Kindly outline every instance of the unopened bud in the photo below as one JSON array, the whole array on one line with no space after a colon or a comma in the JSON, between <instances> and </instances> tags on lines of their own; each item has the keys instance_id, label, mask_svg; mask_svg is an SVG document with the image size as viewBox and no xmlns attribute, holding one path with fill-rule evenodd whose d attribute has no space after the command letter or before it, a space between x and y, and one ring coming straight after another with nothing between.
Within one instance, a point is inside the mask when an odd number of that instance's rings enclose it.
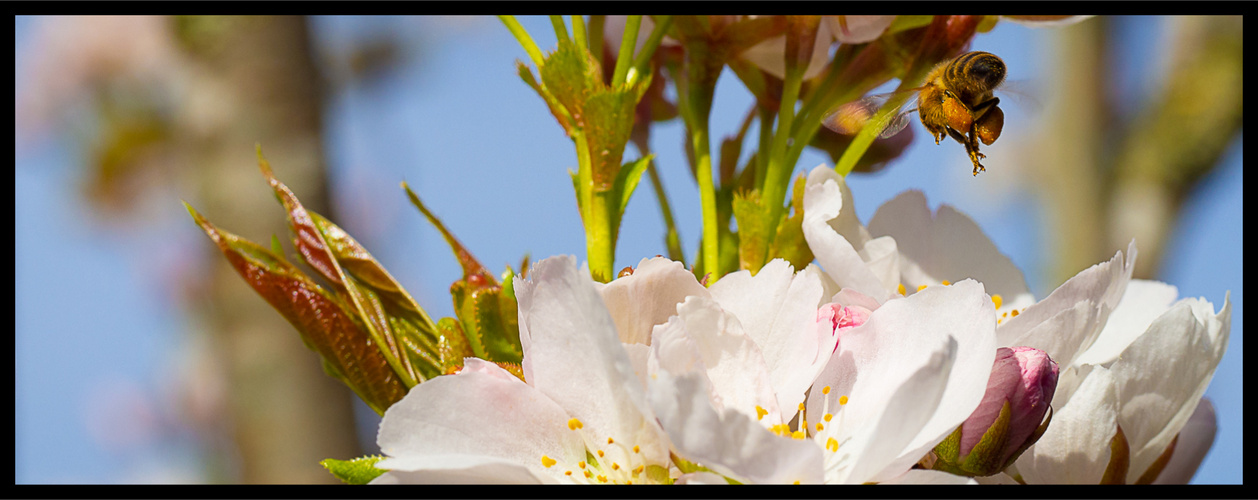
<instances>
[{"instance_id":1,"label":"unopened bud","mask_svg":"<svg viewBox=\"0 0 1258 500\"><path fill-rule=\"evenodd\" d=\"M968 419L951 435L935 448L938 459L933 468L954 473L975 476L986 476L998 473L1016 460L1021 453L1035 443L1049 424L1044 418L1054 393L1058 376L1058 366L1043 351L1028 347L998 348L991 376L983 399Z\"/></svg>"}]
</instances>

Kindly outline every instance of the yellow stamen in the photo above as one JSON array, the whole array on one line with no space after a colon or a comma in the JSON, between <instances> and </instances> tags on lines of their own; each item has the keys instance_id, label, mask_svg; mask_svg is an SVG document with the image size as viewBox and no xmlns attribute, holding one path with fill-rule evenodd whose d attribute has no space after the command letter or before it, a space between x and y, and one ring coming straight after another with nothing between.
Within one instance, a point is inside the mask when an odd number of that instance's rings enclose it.
<instances>
[{"instance_id":1,"label":"yellow stamen","mask_svg":"<svg viewBox=\"0 0 1258 500\"><path fill-rule=\"evenodd\" d=\"M928 285L920 285L917 289L918 293L928 287L926 286Z\"/></svg>"},{"instance_id":2,"label":"yellow stamen","mask_svg":"<svg viewBox=\"0 0 1258 500\"><path fill-rule=\"evenodd\" d=\"M998 310L1001 306L1003 302L1001 295L997 294L995 294L991 296L996 309L997 308Z\"/></svg>"},{"instance_id":3,"label":"yellow stamen","mask_svg":"<svg viewBox=\"0 0 1258 500\"><path fill-rule=\"evenodd\" d=\"M826 449L832 452L836 452L838 448L838 443L833 437L829 437L826 443Z\"/></svg>"},{"instance_id":4,"label":"yellow stamen","mask_svg":"<svg viewBox=\"0 0 1258 500\"><path fill-rule=\"evenodd\" d=\"M614 441L612 437L608 437L607 439L607 443L610 444L614 444Z\"/></svg>"},{"instance_id":5,"label":"yellow stamen","mask_svg":"<svg viewBox=\"0 0 1258 500\"><path fill-rule=\"evenodd\" d=\"M805 406L804 403L800 403L798 406L798 410L800 411L804 411L805 410Z\"/></svg>"},{"instance_id":6,"label":"yellow stamen","mask_svg":"<svg viewBox=\"0 0 1258 500\"><path fill-rule=\"evenodd\" d=\"M828 413L823 416L824 421L827 422L831 421L832 417L833 419L833 414Z\"/></svg>"},{"instance_id":7,"label":"yellow stamen","mask_svg":"<svg viewBox=\"0 0 1258 500\"><path fill-rule=\"evenodd\" d=\"M557 461L547 456L543 455L541 461L544 467L548 468L556 464Z\"/></svg>"},{"instance_id":8,"label":"yellow stamen","mask_svg":"<svg viewBox=\"0 0 1258 500\"><path fill-rule=\"evenodd\" d=\"M606 476L600 475L596 478L601 482L606 484L607 480Z\"/></svg>"},{"instance_id":9,"label":"yellow stamen","mask_svg":"<svg viewBox=\"0 0 1258 500\"><path fill-rule=\"evenodd\" d=\"M604 451L602 450L598 450L597 453L600 458L604 457Z\"/></svg>"},{"instance_id":10,"label":"yellow stamen","mask_svg":"<svg viewBox=\"0 0 1258 500\"><path fill-rule=\"evenodd\" d=\"M638 445L635 445L633 448L633 452L636 453L640 453L640 449Z\"/></svg>"},{"instance_id":11,"label":"yellow stamen","mask_svg":"<svg viewBox=\"0 0 1258 500\"><path fill-rule=\"evenodd\" d=\"M824 386L822 392L824 393L823 394L827 395L830 393L831 389L831 387L829 386Z\"/></svg>"},{"instance_id":12,"label":"yellow stamen","mask_svg":"<svg viewBox=\"0 0 1258 500\"><path fill-rule=\"evenodd\" d=\"M762 407L758 405L756 405L757 419L758 420L762 419L769 412Z\"/></svg>"},{"instance_id":13,"label":"yellow stamen","mask_svg":"<svg viewBox=\"0 0 1258 500\"><path fill-rule=\"evenodd\" d=\"M806 435L806 433L802 430L798 430L800 431L795 431L791 433L791 437L794 439L801 440L805 439Z\"/></svg>"},{"instance_id":14,"label":"yellow stamen","mask_svg":"<svg viewBox=\"0 0 1258 500\"><path fill-rule=\"evenodd\" d=\"M1014 317L1018 316L1021 313L1017 310L1013 310L1011 311L1010 312L1011 316Z\"/></svg>"},{"instance_id":15,"label":"yellow stamen","mask_svg":"<svg viewBox=\"0 0 1258 500\"><path fill-rule=\"evenodd\" d=\"M593 476L592 472L588 470L585 470L583 474L587 479L590 478L594 477Z\"/></svg>"},{"instance_id":16,"label":"yellow stamen","mask_svg":"<svg viewBox=\"0 0 1258 500\"><path fill-rule=\"evenodd\" d=\"M817 432L820 432L824 430L824 428L823 423L819 422L817 423L816 424L816 428Z\"/></svg>"},{"instance_id":17,"label":"yellow stamen","mask_svg":"<svg viewBox=\"0 0 1258 500\"><path fill-rule=\"evenodd\" d=\"M904 296L906 292L905 286L901 283L902 284L899 284L897 289L898 293L902 296Z\"/></svg>"},{"instance_id":18,"label":"yellow stamen","mask_svg":"<svg viewBox=\"0 0 1258 500\"><path fill-rule=\"evenodd\" d=\"M572 471L570 470L566 471L565 470L565 475L570 476L572 475Z\"/></svg>"},{"instance_id":19,"label":"yellow stamen","mask_svg":"<svg viewBox=\"0 0 1258 500\"><path fill-rule=\"evenodd\" d=\"M584 469L586 468L586 464L584 461L580 461L578 464L579 468Z\"/></svg>"},{"instance_id":20,"label":"yellow stamen","mask_svg":"<svg viewBox=\"0 0 1258 500\"><path fill-rule=\"evenodd\" d=\"M947 286L951 284L948 280L943 280L941 283L942 285Z\"/></svg>"},{"instance_id":21,"label":"yellow stamen","mask_svg":"<svg viewBox=\"0 0 1258 500\"><path fill-rule=\"evenodd\" d=\"M645 466L641 465L633 469L632 473L635 477L636 476L640 474L644 471L644 467Z\"/></svg>"},{"instance_id":22,"label":"yellow stamen","mask_svg":"<svg viewBox=\"0 0 1258 500\"><path fill-rule=\"evenodd\" d=\"M612 467L613 470L619 470L620 468L620 466L618 464L618 463L613 462Z\"/></svg>"},{"instance_id":23,"label":"yellow stamen","mask_svg":"<svg viewBox=\"0 0 1258 500\"><path fill-rule=\"evenodd\" d=\"M848 396L844 395L839 397L839 404L841 405L845 405L847 404L849 399Z\"/></svg>"},{"instance_id":24,"label":"yellow stamen","mask_svg":"<svg viewBox=\"0 0 1258 500\"><path fill-rule=\"evenodd\" d=\"M797 480L792 483L796 485L797 485L801 484L799 480Z\"/></svg>"},{"instance_id":25,"label":"yellow stamen","mask_svg":"<svg viewBox=\"0 0 1258 500\"><path fill-rule=\"evenodd\" d=\"M568 426L570 430L575 430L583 427L583 423L576 418L571 418L568 422Z\"/></svg>"}]
</instances>

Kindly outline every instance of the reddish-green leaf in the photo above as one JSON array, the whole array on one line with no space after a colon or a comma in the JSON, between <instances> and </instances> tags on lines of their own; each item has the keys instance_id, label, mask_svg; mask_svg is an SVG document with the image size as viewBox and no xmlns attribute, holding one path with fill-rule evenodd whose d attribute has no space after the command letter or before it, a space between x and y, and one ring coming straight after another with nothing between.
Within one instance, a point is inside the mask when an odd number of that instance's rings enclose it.
<instances>
[{"instance_id":1,"label":"reddish-green leaf","mask_svg":"<svg viewBox=\"0 0 1258 500\"><path fill-rule=\"evenodd\" d=\"M282 258L254 243L217 228L185 203L186 207L196 222L218 246L231 264L250 286L298 330L304 343L323 357L325 370L348 385L374 410L381 414L406 394L408 387L394 371L386 357L373 346L366 328L357 318L352 307L314 282Z\"/></svg>"}]
</instances>

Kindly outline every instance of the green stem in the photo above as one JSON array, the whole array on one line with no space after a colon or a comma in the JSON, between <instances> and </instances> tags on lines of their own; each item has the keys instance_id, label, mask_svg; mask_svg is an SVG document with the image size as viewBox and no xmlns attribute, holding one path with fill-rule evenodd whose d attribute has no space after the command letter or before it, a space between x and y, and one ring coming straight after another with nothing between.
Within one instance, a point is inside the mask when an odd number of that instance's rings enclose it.
<instances>
[{"instance_id":1,"label":"green stem","mask_svg":"<svg viewBox=\"0 0 1258 500\"><path fill-rule=\"evenodd\" d=\"M788 63L782 96L778 114L778 121L769 155L767 170L761 199L766 208L765 221L769 229L768 234L771 242L784 209L784 201L794 164L787 163L786 153L795 113L795 106L802 82L803 68Z\"/></svg>"},{"instance_id":2,"label":"green stem","mask_svg":"<svg viewBox=\"0 0 1258 500\"><path fill-rule=\"evenodd\" d=\"M719 232L715 190L713 179L707 119L705 112L701 118L702 122L692 130L692 145L696 159L696 175L699 189L703 224L702 252L703 272L709 275L708 282L709 286L719 278Z\"/></svg>"},{"instance_id":3,"label":"green stem","mask_svg":"<svg viewBox=\"0 0 1258 500\"><path fill-rule=\"evenodd\" d=\"M658 47L664 35L671 26L673 21L672 16L661 16L658 20L645 43L641 52L637 54L634 60L633 67L639 75L644 74L647 70L654 53Z\"/></svg>"},{"instance_id":4,"label":"green stem","mask_svg":"<svg viewBox=\"0 0 1258 500\"><path fill-rule=\"evenodd\" d=\"M561 16L557 15L551 15L550 17L556 36L559 41L568 40L569 36L566 26Z\"/></svg>"},{"instance_id":5,"label":"green stem","mask_svg":"<svg viewBox=\"0 0 1258 500\"><path fill-rule=\"evenodd\" d=\"M589 25L587 38L589 45L589 50L602 68L603 66L603 55L604 31L606 16L602 15L591 15Z\"/></svg>"},{"instance_id":6,"label":"green stem","mask_svg":"<svg viewBox=\"0 0 1258 500\"><path fill-rule=\"evenodd\" d=\"M895 93L861 129L839 159L835 168L836 172L841 176L845 176L852 171L856 164L867 150L880 131L875 125L881 123L885 123L887 117L899 111L900 107L912 96L913 92L904 92L902 91L916 87L920 78L907 78L902 80Z\"/></svg>"},{"instance_id":7,"label":"green stem","mask_svg":"<svg viewBox=\"0 0 1258 500\"><path fill-rule=\"evenodd\" d=\"M626 23L611 85L614 87L619 87L625 83L628 71L632 62L634 49L640 27L641 19L641 15L631 16L627 17Z\"/></svg>"},{"instance_id":8,"label":"green stem","mask_svg":"<svg viewBox=\"0 0 1258 500\"><path fill-rule=\"evenodd\" d=\"M841 61L837 59L832 62L823 81L805 101L801 107L794 128L791 144L786 155L788 164L795 165L803 150L811 141L822 125L822 113L838 103L853 99L852 92L855 86L847 86L844 90L834 91L847 61Z\"/></svg>"},{"instance_id":9,"label":"green stem","mask_svg":"<svg viewBox=\"0 0 1258 500\"><path fill-rule=\"evenodd\" d=\"M526 31L512 15L503 15L498 17L517 40L524 49L536 66L540 68L544 62L543 54Z\"/></svg>"},{"instance_id":10,"label":"green stem","mask_svg":"<svg viewBox=\"0 0 1258 500\"><path fill-rule=\"evenodd\" d=\"M572 15L573 34L574 40L579 48L587 50L589 48L586 29L583 16L578 15Z\"/></svg>"}]
</instances>

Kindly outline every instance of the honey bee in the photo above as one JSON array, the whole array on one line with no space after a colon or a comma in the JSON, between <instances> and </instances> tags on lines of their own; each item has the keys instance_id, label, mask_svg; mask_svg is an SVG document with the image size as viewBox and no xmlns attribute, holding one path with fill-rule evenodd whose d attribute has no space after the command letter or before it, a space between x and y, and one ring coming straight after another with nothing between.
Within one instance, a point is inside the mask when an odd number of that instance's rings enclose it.
<instances>
[{"instance_id":1,"label":"honey bee","mask_svg":"<svg viewBox=\"0 0 1258 500\"><path fill-rule=\"evenodd\" d=\"M906 106L916 102L916 107L891 115L883 122L875 125L881 138L887 138L901 131L908 123L908 114L918 111L921 122L934 138L937 146L946 134L963 145L974 165L973 174L986 170L979 160L986 157L979 150L978 141L990 146L1001 135L1005 113L998 107L999 99L992 94L1004 81L1006 74L1006 64L998 57L988 52L972 51L938 65L927 74L924 86L891 93L874 95L841 106L824 118L824 125L840 134L855 134L891 96L904 92L916 93Z\"/></svg>"}]
</instances>

